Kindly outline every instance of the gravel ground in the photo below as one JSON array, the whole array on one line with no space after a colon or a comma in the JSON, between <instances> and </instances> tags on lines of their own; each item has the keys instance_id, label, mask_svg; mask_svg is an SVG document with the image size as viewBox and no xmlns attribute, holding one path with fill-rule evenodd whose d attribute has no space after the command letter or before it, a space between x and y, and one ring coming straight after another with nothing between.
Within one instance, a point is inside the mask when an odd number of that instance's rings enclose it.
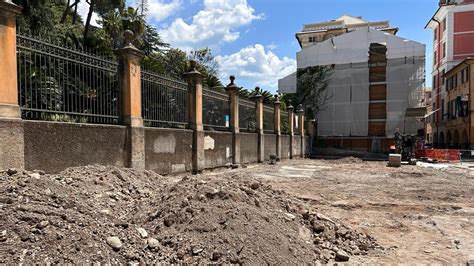
<instances>
[{"instance_id":1,"label":"gravel ground","mask_svg":"<svg viewBox=\"0 0 474 266\"><path fill-rule=\"evenodd\" d=\"M397 168L388 168L385 162L366 162L356 158L346 158L338 160L291 160L282 162L277 167L261 165L242 170L262 180L269 181L273 188L281 190L307 203L310 210L324 213L337 221L343 222L352 229L374 236L377 242L386 249L376 254L351 258L352 262L368 263L443 264L474 265L474 171L456 165L441 169L407 165Z\"/></svg>"}]
</instances>

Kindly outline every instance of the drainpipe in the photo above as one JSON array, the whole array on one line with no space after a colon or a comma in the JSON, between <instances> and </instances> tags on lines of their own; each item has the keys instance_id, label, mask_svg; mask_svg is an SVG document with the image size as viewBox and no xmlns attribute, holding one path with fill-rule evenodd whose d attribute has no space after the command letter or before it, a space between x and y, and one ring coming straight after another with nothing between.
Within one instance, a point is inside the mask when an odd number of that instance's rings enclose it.
<instances>
[{"instance_id":1,"label":"drainpipe","mask_svg":"<svg viewBox=\"0 0 474 266\"><path fill-rule=\"evenodd\" d=\"M433 15L432 20L435 21L438 25L438 31L436 32L437 36L438 48L440 44L440 37L438 33L440 29L441 25L440 21L438 21ZM438 143L439 146L439 120L436 124ZM439 108L440 100L439 102L439 97L438 95L437 97L437 105L440 110L442 110L442 108ZM441 113L441 120L443 120L443 113ZM439 75L439 71L437 67L437 73L438 71L437 75ZM439 87L439 79L438 81L438 89ZM437 61L437 58L435 58L433 59ZM439 57L439 54L436 55ZM441 93L438 93L439 96Z\"/></svg>"},{"instance_id":2,"label":"drainpipe","mask_svg":"<svg viewBox=\"0 0 474 266\"><path fill-rule=\"evenodd\" d=\"M471 147L471 109L471 80L470 65L465 62L462 64L465 64L467 66L468 76L468 98L468 110L469 126L468 130L469 134L468 138L469 148L470 151Z\"/></svg>"}]
</instances>

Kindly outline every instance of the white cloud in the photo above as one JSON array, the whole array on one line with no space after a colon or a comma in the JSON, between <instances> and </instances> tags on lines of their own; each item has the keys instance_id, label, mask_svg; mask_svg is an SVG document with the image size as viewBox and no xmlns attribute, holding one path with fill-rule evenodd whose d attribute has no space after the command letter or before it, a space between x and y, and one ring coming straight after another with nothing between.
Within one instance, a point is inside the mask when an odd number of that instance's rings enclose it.
<instances>
[{"instance_id":1,"label":"white cloud","mask_svg":"<svg viewBox=\"0 0 474 266\"><path fill-rule=\"evenodd\" d=\"M204 0L204 8L194 15L191 22L187 23L184 19L180 18L176 19L168 28L160 30L160 34L165 41L169 43L174 47L178 47L185 50L190 50L194 48L211 47L217 47L220 43L227 42L232 42L239 38L240 32L235 29L249 24L254 20L262 18L262 15L256 15L254 9L248 5L247 0Z\"/></svg>"},{"instance_id":2,"label":"white cloud","mask_svg":"<svg viewBox=\"0 0 474 266\"><path fill-rule=\"evenodd\" d=\"M179 9L183 1L179 0L172 0L167 2L163 0L149 0L148 3L148 9L147 16L152 20L156 22L159 22L169 17L170 16Z\"/></svg>"},{"instance_id":3,"label":"white cloud","mask_svg":"<svg viewBox=\"0 0 474 266\"><path fill-rule=\"evenodd\" d=\"M260 44L256 44L253 46L249 46L242 49L238 52L230 55L218 56L216 58L220 64L221 80L228 80L229 75L235 75L239 81L239 79L243 79L249 82L255 86L260 86L264 89L275 91L277 87L278 79L282 78L292 73L296 70L296 60L286 57L280 58L270 50L266 50L264 46Z\"/></svg>"}]
</instances>

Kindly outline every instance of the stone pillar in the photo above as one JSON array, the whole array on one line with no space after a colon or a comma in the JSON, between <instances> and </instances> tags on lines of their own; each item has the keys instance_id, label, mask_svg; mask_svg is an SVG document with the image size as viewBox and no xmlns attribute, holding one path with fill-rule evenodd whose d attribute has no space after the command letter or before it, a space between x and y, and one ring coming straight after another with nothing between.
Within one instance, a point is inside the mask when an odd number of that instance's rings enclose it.
<instances>
[{"instance_id":1,"label":"stone pillar","mask_svg":"<svg viewBox=\"0 0 474 266\"><path fill-rule=\"evenodd\" d=\"M193 173L196 174L202 172L205 167L205 158L204 135L202 112L203 84L202 86L203 79L202 75L196 68L196 61L192 60L190 62L190 71L184 74L188 83L189 97L188 109L189 123L189 127L193 130L192 165Z\"/></svg>"},{"instance_id":2,"label":"stone pillar","mask_svg":"<svg viewBox=\"0 0 474 266\"><path fill-rule=\"evenodd\" d=\"M310 141L309 142L309 151L308 151L311 156L313 149L313 147L316 135L316 121L317 120L313 119L309 121L309 125L308 128Z\"/></svg>"},{"instance_id":3,"label":"stone pillar","mask_svg":"<svg viewBox=\"0 0 474 266\"><path fill-rule=\"evenodd\" d=\"M8 1L0 1L0 56L1 60L0 67L0 117L5 118L15 118L17 119L21 117L20 109L18 101L17 74L16 40L16 17L21 11L20 7Z\"/></svg>"},{"instance_id":4,"label":"stone pillar","mask_svg":"<svg viewBox=\"0 0 474 266\"><path fill-rule=\"evenodd\" d=\"M290 159L293 159L294 155L294 108L291 104L291 100L290 99L288 107L286 109L288 113L288 122L290 141Z\"/></svg>"},{"instance_id":5,"label":"stone pillar","mask_svg":"<svg viewBox=\"0 0 474 266\"><path fill-rule=\"evenodd\" d=\"M0 3L0 169L14 168L25 169L24 150L24 131L18 99L17 74L16 39L16 16L21 13L21 8L10 1L5 1L1 0Z\"/></svg>"},{"instance_id":6,"label":"stone pillar","mask_svg":"<svg viewBox=\"0 0 474 266\"><path fill-rule=\"evenodd\" d=\"M229 110L230 108L229 117L230 115L229 122L230 130L232 133L232 163L235 168L240 164L240 145L239 122L239 103L238 86L236 86L234 82L236 77L230 75L230 82L225 89L229 95Z\"/></svg>"},{"instance_id":7,"label":"stone pillar","mask_svg":"<svg viewBox=\"0 0 474 266\"><path fill-rule=\"evenodd\" d=\"M301 159L302 158L304 158L305 152L305 141L304 122L304 109L301 103L300 105L298 105L296 112L298 116L298 131L301 138L300 147L301 154L300 152Z\"/></svg>"},{"instance_id":8,"label":"stone pillar","mask_svg":"<svg viewBox=\"0 0 474 266\"><path fill-rule=\"evenodd\" d=\"M260 88L256 86L255 90L257 94L251 97L255 100L256 118L256 130L258 135L257 154L257 161L260 163L264 162L264 139L263 118L263 97L260 92Z\"/></svg>"},{"instance_id":9,"label":"stone pillar","mask_svg":"<svg viewBox=\"0 0 474 266\"><path fill-rule=\"evenodd\" d=\"M141 85L140 60L143 56L141 52L131 43L133 39L133 32L127 30L124 34L124 46L114 51L119 59L119 75L120 93L119 110L121 123L127 127L127 167L143 170L145 169L145 133L143 125L143 121L141 111Z\"/></svg>"},{"instance_id":10,"label":"stone pillar","mask_svg":"<svg viewBox=\"0 0 474 266\"><path fill-rule=\"evenodd\" d=\"M281 103L278 95L276 93L275 97L274 106L274 133L276 137L276 151L277 161L279 161L281 157L281 124L280 111Z\"/></svg>"}]
</instances>

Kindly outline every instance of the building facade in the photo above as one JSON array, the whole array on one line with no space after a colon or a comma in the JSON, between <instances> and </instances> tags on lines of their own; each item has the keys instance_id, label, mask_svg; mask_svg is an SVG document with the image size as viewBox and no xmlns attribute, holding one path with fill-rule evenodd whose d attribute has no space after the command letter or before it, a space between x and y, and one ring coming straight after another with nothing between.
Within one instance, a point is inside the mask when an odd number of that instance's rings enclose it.
<instances>
[{"instance_id":1,"label":"building facade","mask_svg":"<svg viewBox=\"0 0 474 266\"><path fill-rule=\"evenodd\" d=\"M438 146L445 148L470 149L470 144L474 142L474 132L471 127L474 123L474 119L471 114L474 112L474 106L469 104L474 98L474 89L472 85L474 81L474 57L470 58L467 58L454 67L445 74L446 86L447 93L444 100L447 104L447 107L445 121L445 131L441 133L445 136L438 136Z\"/></svg>"},{"instance_id":2,"label":"building facade","mask_svg":"<svg viewBox=\"0 0 474 266\"><path fill-rule=\"evenodd\" d=\"M359 17L343 16L334 21L304 25L303 31L296 34L302 50L297 53L297 65L298 71L315 66L326 66L332 69L328 87L329 99L324 109L317 115L318 137L329 146L373 152L385 152L393 141L394 133L417 134L419 129L423 129L423 123L416 118L407 117L407 110L421 106L424 86L425 45L396 36L397 29L390 26L389 21L375 22L368 22ZM297 93L297 72L279 80L279 93Z\"/></svg>"},{"instance_id":3,"label":"building facade","mask_svg":"<svg viewBox=\"0 0 474 266\"><path fill-rule=\"evenodd\" d=\"M426 27L433 30L433 63L432 76L433 98L433 110L435 111L432 118L433 138L433 143L435 147L450 147L454 138L452 130L453 124L449 111L451 107L453 94L448 88L447 79L447 73L465 59L469 57L474 57L474 0L440 0L438 9L428 23ZM473 142L469 141L468 147ZM469 131L467 133L469 137Z\"/></svg>"}]
</instances>

